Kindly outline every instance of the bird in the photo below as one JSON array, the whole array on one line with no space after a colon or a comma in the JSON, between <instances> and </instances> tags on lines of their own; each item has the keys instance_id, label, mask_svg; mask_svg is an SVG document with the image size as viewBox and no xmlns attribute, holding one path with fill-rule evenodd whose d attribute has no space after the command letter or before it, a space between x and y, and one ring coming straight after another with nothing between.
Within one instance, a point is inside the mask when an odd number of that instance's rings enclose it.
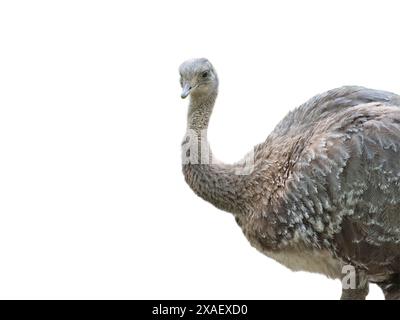
<instances>
[{"instance_id":1,"label":"bird","mask_svg":"<svg viewBox=\"0 0 400 320\"><path fill-rule=\"evenodd\" d=\"M342 280L341 300L363 300L368 296L370 283L375 283L382 289L385 299L400 301L400 96L390 92L355 86L343 86L317 95L288 113L262 143L255 146L238 162L229 165L216 158L211 150L207 135L208 126L218 93L219 79L215 69L207 58L195 58L183 62L179 68L182 99L189 97L186 132L182 144L182 171L186 182L195 194L220 209L233 214L235 220L252 246L265 255L293 271L303 271L325 275L329 278Z\"/></svg>"}]
</instances>

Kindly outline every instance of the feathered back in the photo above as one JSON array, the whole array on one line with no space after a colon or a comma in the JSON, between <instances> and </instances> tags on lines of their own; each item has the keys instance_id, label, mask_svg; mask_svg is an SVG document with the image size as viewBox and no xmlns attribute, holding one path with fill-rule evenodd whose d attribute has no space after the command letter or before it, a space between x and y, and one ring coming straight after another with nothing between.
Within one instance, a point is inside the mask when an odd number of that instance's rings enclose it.
<instances>
[{"instance_id":1,"label":"feathered back","mask_svg":"<svg viewBox=\"0 0 400 320\"><path fill-rule=\"evenodd\" d=\"M370 89L358 86L343 86L315 96L308 101L289 113L276 127L272 133L274 136L285 135L296 135L310 128L314 124L322 119L327 117L331 114L335 114L346 109L362 104L373 102L380 102L385 104L396 105L400 106L400 96L390 92Z\"/></svg>"}]
</instances>

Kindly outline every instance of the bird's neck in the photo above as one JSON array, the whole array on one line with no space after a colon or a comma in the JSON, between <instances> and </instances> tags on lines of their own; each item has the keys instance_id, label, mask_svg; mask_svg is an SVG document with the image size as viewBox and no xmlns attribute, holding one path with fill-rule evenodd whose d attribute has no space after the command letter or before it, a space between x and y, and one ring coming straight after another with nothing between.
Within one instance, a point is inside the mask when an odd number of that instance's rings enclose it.
<instances>
[{"instance_id":1,"label":"bird's neck","mask_svg":"<svg viewBox=\"0 0 400 320\"><path fill-rule=\"evenodd\" d=\"M216 90L206 96L200 95L198 96L194 95L190 97L190 101L188 113L187 125L187 129L196 131L197 132L207 131L211 114L217 97L217 90Z\"/></svg>"},{"instance_id":2,"label":"bird's neck","mask_svg":"<svg viewBox=\"0 0 400 320\"><path fill-rule=\"evenodd\" d=\"M210 118L217 95L217 90L208 96L204 97L200 97L192 96L189 107L187 130L182 146L182 151L183 171L186 181L195 193L202 198L220 209L234 213L240 212L240 200L238 196L240 185L240 175L236 174L232 166L219 163L215 163L208 141L207 135L207 131Z\"/></svg>"},{"instance_id":3,"label":"bird's neck","mask_svg":"<svg viewBox=\"0 0 400 320\"><path fill-rule=\"evenodd\" d=\"M208 127L210 119L217 96L217 90L216 90L207 96L191 96L188 112L186 139L190 138L190 143L185 147L190 147L191 156L190 154L191 164L209 164L212 160L211 150L209 146L207 132L208 134Z\"/></svg>"}]
</instances>

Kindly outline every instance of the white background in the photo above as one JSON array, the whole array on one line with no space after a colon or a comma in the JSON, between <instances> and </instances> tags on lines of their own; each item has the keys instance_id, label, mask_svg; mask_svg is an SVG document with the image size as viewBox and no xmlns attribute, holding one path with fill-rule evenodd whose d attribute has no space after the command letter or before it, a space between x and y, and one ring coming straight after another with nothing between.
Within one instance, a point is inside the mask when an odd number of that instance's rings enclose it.
<instances>
[{"instance_id":1,"label":"white background","mask_svg":"<svg viewBox=\"0 0 400 320\"><path fill-rule=\"evenodd\" d=\"M217 157L228 162L239 160L253 145L262 141L285 114L317 93L346 84L353 84L399 92L400 60L400 6L397 1L186 1L3 1L0 5L0 298L127 298L312 299L337 299L340 295L340 283L318 275L292 272L258 252L249 245L230 214L222 212L195 196L183 180L180 162L180 145L186 126L187 101L181 101L177 68L184 59L207 56L218 71L220 79L220 94L210 126L210 140ZM369 298L382 298L380 291L373 287Z\"/></svg>"}]
</instances>

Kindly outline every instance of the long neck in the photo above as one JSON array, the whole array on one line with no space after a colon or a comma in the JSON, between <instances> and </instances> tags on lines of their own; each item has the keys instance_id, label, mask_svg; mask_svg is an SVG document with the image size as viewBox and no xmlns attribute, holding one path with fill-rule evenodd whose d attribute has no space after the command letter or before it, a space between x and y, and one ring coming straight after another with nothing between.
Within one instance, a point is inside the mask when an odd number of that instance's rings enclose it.
<instances>
[{"instance_id":1,"label":"long neck","mask_svg":"<svg viewBox=\"0 0 400 320\"><path fill-rule=\"evenodd\" d=\"M217 95L217 90L208 96L192 96L189 107L188 116L188 122L186 135L182 145L183 172L187 183L197 195L221 209L229 212L236 213L240 212L241 205L240 196L240 185L241 176L236 174L233 166L215 162L212 156L207 137L207 131L210 118Z\"/></svg>"}]
</instances>

